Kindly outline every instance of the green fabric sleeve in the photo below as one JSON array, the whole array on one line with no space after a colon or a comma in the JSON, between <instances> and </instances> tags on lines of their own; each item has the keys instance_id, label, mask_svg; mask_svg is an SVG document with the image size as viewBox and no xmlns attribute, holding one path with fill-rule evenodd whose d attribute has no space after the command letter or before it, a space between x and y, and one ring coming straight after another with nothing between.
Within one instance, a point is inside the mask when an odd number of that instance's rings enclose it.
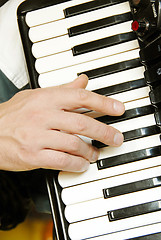
<instances>
[{"instance_id":1,"label":"green fabric sleeve","mask_svg":"<svg viewBox=\"0 0 161 240\"><path fill-rule=\"evenodd\" d=\"M25 89L30 89L29 84L28 84L21 89L18 89L4 74L0 69L0 103L4 102L8 100L16 94L16 93Z\"/></svg>"}]
</instances>

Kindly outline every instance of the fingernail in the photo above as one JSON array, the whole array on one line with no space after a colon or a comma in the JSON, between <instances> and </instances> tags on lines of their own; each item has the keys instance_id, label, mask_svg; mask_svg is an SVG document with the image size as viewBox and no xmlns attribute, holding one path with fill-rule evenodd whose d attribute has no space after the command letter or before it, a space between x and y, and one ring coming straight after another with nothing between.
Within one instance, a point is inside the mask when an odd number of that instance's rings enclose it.
<instances>
[{"instance_id":1,"label":"fingernail","mask_svg":"<svg viewBox=\"0 0 161 240\"><path fill-rule=\"evenodd\" d=\"M122 114L124 113L125 109L125 107L123 103L118 101L114 101L113 107L116 112Z\"/></svg>"},{"instance_id":2,"label":"fingernail","mask_svg":"<svg viewBox=\"0 0 161 240\"><path fill-rule=\"evenodd\" d=\"M91 161L92 162L96 162L98 159L99 155L99 151L96 149L95 151L94 149L93 155Z\"/></svg>"},{"instance_id":3,"label":"fingernail","mask_svg":"<svg viewBox=\"0 0 161 240\"><path fill-rule=\"evenodd\" d=\"M88 161L86 161L81 170L79 171L83 172L85 171L89 168L90 162Z\"/></svg>"},{"instance_id":4,"label":"fingernail","mask_svg":"<svg viewBox=\"0 0 161 240\"><path fill-rule=\"evenodd\" d=\"M86 78L88 79L88 76L85 74L81 74L77 77L79 78L83 78L81 77Z\"/></svg>"},{"instance_id":5,"label":"fingernail","mask_svg":"<svg viewBox=\"0 0 161 240\"><path fill-rule=\"evenodd\" d=\"M119 133L116 133L114 137L114 144L118 146L120 146L123 142L124 139L123 134Z\"/></svg>"}]
</instances>

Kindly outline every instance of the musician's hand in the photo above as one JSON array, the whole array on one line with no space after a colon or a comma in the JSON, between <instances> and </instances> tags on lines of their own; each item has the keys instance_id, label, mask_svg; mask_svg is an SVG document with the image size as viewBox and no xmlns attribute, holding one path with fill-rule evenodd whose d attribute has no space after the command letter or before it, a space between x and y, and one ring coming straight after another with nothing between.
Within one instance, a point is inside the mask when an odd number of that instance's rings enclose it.
<instances>
[{"instance_id":1,"label":"musician's hand","mask_svg":"<svg viewBox=\"0 0 161 240\"><path fill-rule=\"evenodd\" d=\"M44 89L26 90L17 94L10 100L0 105L0 169L15 171L28 170L39 168L67 170L68 171L85 171L88 167L90 162L96 161L98 157L98 150L80 139L76 134L86 136L100 141L108 145L117 146L121 145L123 141L123 136L119 131L113 128L84 115L72 112L74 110L80 108L85 108L90 109L110 115L120 115L124 113L124 105L118 101L98 95L84 89L89 81L85 75L82 75L72 83L58 87L53 87Z\"/></svg>"}]
</instances>

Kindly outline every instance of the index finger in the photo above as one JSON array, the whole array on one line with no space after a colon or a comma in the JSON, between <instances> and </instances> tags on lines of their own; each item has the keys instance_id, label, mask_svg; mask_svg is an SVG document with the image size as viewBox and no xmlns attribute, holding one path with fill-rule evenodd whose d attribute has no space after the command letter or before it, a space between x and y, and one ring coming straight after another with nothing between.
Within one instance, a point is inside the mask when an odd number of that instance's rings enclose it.
<instances>
[{"instance_id":1,"label":"index finger","mask_svg":"<svg viewBox=\"0 0 161 240\"><path fill-rule=\"evenodd\" d=\"M86 108L90 110L94 110L94 111L103 113L109 115L116 116L121 115L124 113L125 109L124 104L121 102L117 100L91 92L87 90L83 89L79 88L81 89L61 89L61 93L57 94L57 106L64 110L74 110L80 108Z\"/></svg>"}]
</instances>

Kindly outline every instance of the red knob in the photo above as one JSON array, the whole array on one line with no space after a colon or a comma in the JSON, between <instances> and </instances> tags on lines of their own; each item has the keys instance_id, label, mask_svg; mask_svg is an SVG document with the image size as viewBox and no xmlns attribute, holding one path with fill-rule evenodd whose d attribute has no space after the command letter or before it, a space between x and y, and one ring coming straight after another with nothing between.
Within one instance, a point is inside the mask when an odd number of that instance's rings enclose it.
<instances>
[{"instance_id":1,"label":"red knob","mask_svg":"<svg viewBox=\"0 0 161 240\"><path fill-rule=\"evenodd\" d=\"M133 31L137 31L139 28L139 22L138 21L134 21L132 24L132 29Z\"/></svg>"},{"instance_id":2,"label":"red knob","mask_svg":"<svg viewBox=\"0 0 161 240\"><path fill-rule=\"evenodd\" d=\"M132 25L132 29L133 31L137 31L137 32L142 34L143 33L149 29L149 22L146 20L141 20L137 21L133 21Z\"/></svg>"}]
</instances>

